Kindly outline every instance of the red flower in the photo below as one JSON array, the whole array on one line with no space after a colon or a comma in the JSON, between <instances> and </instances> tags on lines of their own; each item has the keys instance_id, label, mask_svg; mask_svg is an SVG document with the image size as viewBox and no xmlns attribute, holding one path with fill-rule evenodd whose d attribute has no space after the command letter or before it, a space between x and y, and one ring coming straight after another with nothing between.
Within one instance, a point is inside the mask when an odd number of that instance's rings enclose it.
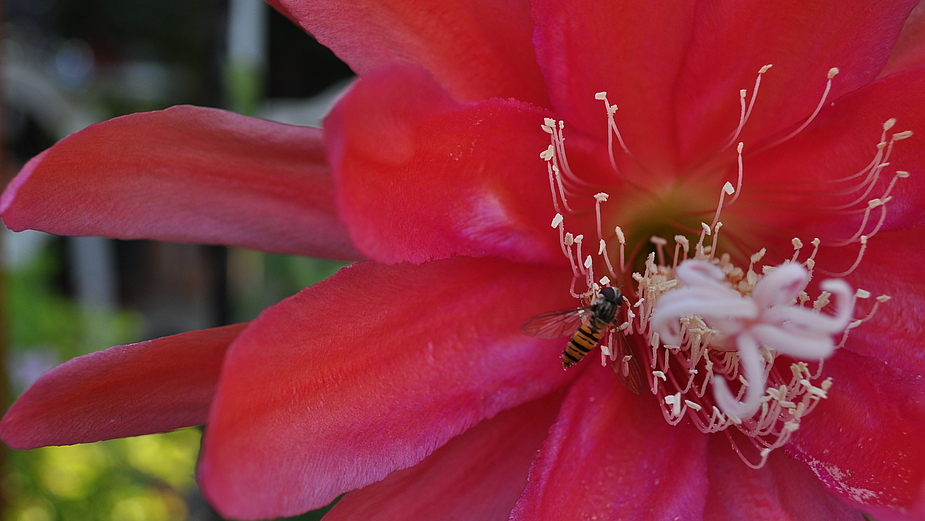
<instances>
[{"instance_id":1,"label":"red flower","mask_svg":"<svg viewBox=\"0 0 925 521\"><path fill-rule=\"evenodd\" d=\"M270 1L333 49L362 76L324 123L329 172L317 132L190 106L117 118L70 136L29 163L2 196L2 218L12 229L37 228L55 233L229 244L279 252L367 260L268 309L252 323L114 348L79 358L50 371L12 406L0 426L0 436L15 448L94 441L208 423L198 477L206 494L220 512L242 519L289 515L322 506L349 490L327 519L863 519L858 508L880 519L925 519L925 360L922 354L923 172L925 145L917 133L925 129L925 17L912 0L871 7L867 2L776 2L753 6L729 2L595 2L583 0L516 2L313 2ZM678 367L733 377L736 364L712 369L690 358L691 346L650 348L657 276L673 277L671 250L643 271L651 236L697 240L702 220L712 235L720 187L731 182L718 247L690 251L724 267L743 295L755 288L754 305L783 305L780 295L799 294L802 274L790 275L788 290L758 289L748 257L766 247L765 263L780 264L792 257L819 271L843 272L850 286L893 297L852 332L820 370L830 387L793 372L808 383L767 390L764 405L778 408L736 424L725 405L716 423L704 424L714 399L679 380ZM518 331L527 317L577 305L569 290L580 292L611 270L635 314L623 332L655 392L634 396L592 357L564 373L558 359L566 341L535 339ZM730 335L792 334L807 323L801 310L767 308ZM749 450L790 439L757 470ZM766 351L768 378L773 383L791 362ZM829 329L808 331L805 342L830 343ZM794 238L822 239L817 247L792 252ZM801 421L791 391L815 410ZM625 231L625 262L620 260L616 225ZM854 315L865 319L872 306L859 299ZM584 255L565 231L586 236Z\"/></svg>"}]
</instances>

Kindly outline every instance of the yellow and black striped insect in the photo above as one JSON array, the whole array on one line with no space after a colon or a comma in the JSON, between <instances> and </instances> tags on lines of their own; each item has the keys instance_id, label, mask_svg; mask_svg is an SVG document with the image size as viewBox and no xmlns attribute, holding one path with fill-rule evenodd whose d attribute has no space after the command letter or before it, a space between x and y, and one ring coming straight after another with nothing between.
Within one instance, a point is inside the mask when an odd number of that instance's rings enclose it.
<instances>
[{"instance_id":1,"label":"yellow and black striped insect","mask_svg":"<svg viewBox=\"0 0 925 521\"><path fill-rule=\"evenodd\" d=\"M604 287L590 305L571 309L550 312L538 315L527 320L520 329L523 333L533 337L549 339L572 336L561 356L562 368L567 369L581 361L590 351L600 343L605 333L615 326L618 311L623 302L622 292L612 287ZM637 359L621 331L612 331L616 338L614 371L625 386L638 395L646 385L643 373Z\"/></svg>"}]
</instances>

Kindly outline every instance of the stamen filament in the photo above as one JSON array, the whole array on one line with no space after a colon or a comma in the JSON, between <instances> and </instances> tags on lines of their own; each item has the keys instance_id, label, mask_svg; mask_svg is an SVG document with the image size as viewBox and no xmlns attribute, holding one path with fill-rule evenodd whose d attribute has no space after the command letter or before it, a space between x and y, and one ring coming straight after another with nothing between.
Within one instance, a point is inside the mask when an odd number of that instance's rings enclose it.
<instances>
[{"instance_id":1,"label":"stamen filament","mask_svg":"<svg viewBox=\"0 0 925 521\"><path fill-rule=\"evenodd\" d=\"M840 72L837 67L833 67L828 71L827 78L827 82L821 98L817 106L814 111L801 126L780 140L773 143L770 147L773 147L783 143L793 138L805 129L816 117L824 105L832 86L832 79Z\"/></svg>"},{"instance_id":2,"label":"stamen filament","mask_svg":"<svg viewBox=\"0 0 925 521\"><path fill-rule=\"evenodd\" d=\"M768 71L774 65L768 64L760 68L754 85L751 98L747 110L745 107L745 100L746 90L740 90L740 117L739 122L733 134L721 150L725 150L737 140L750 116L754 107L761 81L762 75Z\"/></svg>"}]
</instances>

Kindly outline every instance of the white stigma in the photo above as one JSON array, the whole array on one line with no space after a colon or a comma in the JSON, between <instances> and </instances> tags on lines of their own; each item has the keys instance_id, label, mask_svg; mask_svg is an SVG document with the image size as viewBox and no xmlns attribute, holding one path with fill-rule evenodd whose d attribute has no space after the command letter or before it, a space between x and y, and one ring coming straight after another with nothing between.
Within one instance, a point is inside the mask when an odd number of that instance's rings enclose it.
<instances>
[{"instance_id":1,"label":"white stigma","mask_svg":"<svg viewBox=\"0 0 925 521\"><path fill-rule=\"evenodd\" d=\"M821 282L821 288L836 297L837 307L833 316L794 305L809 281L810 274L803 265L791 262L778 266L759 280L747 297L724 283L726 276L718 266L704 260L690 259L677 266L676 277L684 285L668 292L659 299L650 323L665 344L683 345L681 324L684 317L698 317L724 340L725 349L737 351L746 385L744 400L740 401L732 395L724 377L715 377L712 381L716 403L724 414L743 419L752 417L761 406L766 384L766 370L762 347L801 360L822 360L831 355L837 346L832 336L840 335L848 328L853 312L853 292L847 283L839 279L831 279Z\"/></svg>"}]
</instances>

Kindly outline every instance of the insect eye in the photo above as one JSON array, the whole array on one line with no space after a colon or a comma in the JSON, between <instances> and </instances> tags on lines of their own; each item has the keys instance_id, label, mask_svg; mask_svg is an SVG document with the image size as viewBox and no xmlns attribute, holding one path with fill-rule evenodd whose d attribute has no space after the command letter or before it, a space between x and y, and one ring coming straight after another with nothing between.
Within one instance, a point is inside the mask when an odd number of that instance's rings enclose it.
<instances>
[{"instance_id":1,"label":"insect eye","mask_svg":"<svg viewBox=\"0 0 925 521\"><path fill-rule=\"evenodd\" d=\"M611 287L606 287L601 290L601 294L605 299L610 300L615 300L619 298L618 294L616 289Z\"/></svg>"}]
</instances>

